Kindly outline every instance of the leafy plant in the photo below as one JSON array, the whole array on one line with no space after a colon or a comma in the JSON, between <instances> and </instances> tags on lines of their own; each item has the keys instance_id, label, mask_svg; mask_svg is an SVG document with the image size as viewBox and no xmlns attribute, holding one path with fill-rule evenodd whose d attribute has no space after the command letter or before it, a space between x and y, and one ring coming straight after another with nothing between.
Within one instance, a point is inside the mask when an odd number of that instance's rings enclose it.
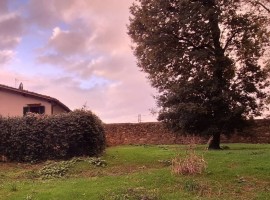
<instances>
[{"instance_id":1,"label":"leafy plant","mask_svg":"<svg viewBox=\"0 0 270 200\"><path fill-rule=\"evenodd\" d=\"M38 177L42 179L47 179L60 178L65 177L68 173L71 167L73 167L75 163L80 162L87 162L97 167L103 167L107 166L107 162L106 161L96 157L82 158L77 158L79 157L66 161L61 161L57 162L53 161L48 161L46 165L39 170L36 177Z\"/></svg>"},{"instance_id":2,"label":"leafy plant","mask_svg":"<svg viewBox=\"0 0 270 200\"><path fill-rule=\"evenodd\" d=\"M91 164L97 167L103 167L107 166L107 162L106 161L101 159L102 158L90 157L87 161Z\"/></svg>"},{"instance_id":3,"label":"leafy plant","mask_svg":"<svg viewBox=\"0 0 270 200\"><path fill-rule=\"evenodd\" d=\"M72 163L69 161L62 161L60 162L55 162L49 163L42 168L38 173L41 178L43 179L60 178L66 175Z\"/></svg>"}]
</instances>

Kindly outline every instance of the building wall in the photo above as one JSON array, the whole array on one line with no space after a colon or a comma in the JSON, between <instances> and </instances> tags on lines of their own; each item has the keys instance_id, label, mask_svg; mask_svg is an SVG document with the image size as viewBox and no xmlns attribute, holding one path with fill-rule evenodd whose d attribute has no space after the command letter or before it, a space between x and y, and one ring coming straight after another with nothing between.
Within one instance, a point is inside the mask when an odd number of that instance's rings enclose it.
<instances>
[{"instance_id":1,"label":"building wall","mask_svg":"<svg viewBox=\"0 0 270 200\"><path fill-rule=\"evenodd\" d=\"M3 90L0 90L0 115L1 115L5 117L11 116L9 117L16 116L23 116L23 107L27 106L27 104L40 104L43 106L45 106L45 114L50 115L51 113L51 103L48 102L41 99L31 97L22 95L23 94L18 94L11 92Z\"/></svg>"},{"instance_id":2,"label":"building wall","mask_svg":"<svg viewBox=\"0 0 270 200\"><path fill-rule=\"evenodd\" d=\"M53 105L53 113L51 114L58 114L63 113L68 111L64 110L64 108L59 106L60 105Z\"/></svg>"},{"instance_id":3,"label":"building wall","mask_svg":"<svg viewBox=\"0 0 270 200\"><path fill-rule=\"evenodd\" d=\"M108 124L105 125L106 141L108 146L124 145L131 144L187 144L191 141L197 143L206 144L209 138L205 137L186 136L182 134L177 135L168 130L162 123L156 122L150 123L130 123ZM246 135L233 134L229 139L224 136L221 137L221 143L270 143L270 120L257 120L253 127L251 127L245 130Z\"/></svg>"}]
</instances>

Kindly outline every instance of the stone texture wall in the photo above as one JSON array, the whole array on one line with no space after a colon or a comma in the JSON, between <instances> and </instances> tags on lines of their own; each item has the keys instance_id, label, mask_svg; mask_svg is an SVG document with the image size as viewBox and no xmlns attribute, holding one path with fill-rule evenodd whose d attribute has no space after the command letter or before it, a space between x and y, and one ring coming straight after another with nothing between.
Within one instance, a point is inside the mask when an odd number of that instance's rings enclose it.
<instances>
[{"instance_id":1,"label":"stone texture wall","mask_svg":"<svg viewBox=\"0 0 270 200\"><path fill-rule=\"evenodd\" d=\"M152 122L150 123L129 123L107 124L105 126L106 138L108 146L112 146L128 144L187 144L192 140L197 143L207 143L209 138L198 137L192 136L185 136L177 135L173 133L164 127L162 123L156 122ZM242 136L238 134L233 134L231 138L221 137L221 143L270 143L270 120L257 120L254 126L244 131L250 135L248 136Z\"/></svg>"}]
</instances>

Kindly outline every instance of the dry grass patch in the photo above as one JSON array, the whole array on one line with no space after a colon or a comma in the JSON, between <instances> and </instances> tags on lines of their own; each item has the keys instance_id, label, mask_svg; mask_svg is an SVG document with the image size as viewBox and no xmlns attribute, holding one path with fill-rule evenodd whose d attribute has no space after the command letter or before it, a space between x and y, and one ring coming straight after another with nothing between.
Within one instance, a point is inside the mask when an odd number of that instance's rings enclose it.
<instances>
[{"instance_id":1,"label":"dry grass patch","mask_svg":"<svg viewBox=\"0 0 270 200\"><path fill-rule=\"evenodd\" d=\"M197 153L195 151L195 145L189 145L189 149L186 151L186 155L184 157L180 155L178 155L174 158L172 160L172 165L171 169L173 174L182 175L189 175L200 174L204 172L206 170L207 164L203 156L204 155L197 155Z\"/></svg>"}]
</instances>

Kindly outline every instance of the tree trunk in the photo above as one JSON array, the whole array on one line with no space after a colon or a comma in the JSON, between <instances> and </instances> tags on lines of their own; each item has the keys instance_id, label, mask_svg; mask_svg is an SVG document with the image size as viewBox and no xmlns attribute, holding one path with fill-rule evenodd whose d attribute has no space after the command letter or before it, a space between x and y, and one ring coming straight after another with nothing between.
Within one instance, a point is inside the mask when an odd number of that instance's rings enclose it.
<instances>
[{"instance_id":1,"label":"tree trunk","mask_svg":"<svg viewBox=\"0 0 270 200\"><path fill-rule=\"evenodd\" d=\"M220 144L220 133L217 133L213 134L212 138L209 144L208 149L213 150L219 150L221 149Z\"/></svg>"}]
</instances>

